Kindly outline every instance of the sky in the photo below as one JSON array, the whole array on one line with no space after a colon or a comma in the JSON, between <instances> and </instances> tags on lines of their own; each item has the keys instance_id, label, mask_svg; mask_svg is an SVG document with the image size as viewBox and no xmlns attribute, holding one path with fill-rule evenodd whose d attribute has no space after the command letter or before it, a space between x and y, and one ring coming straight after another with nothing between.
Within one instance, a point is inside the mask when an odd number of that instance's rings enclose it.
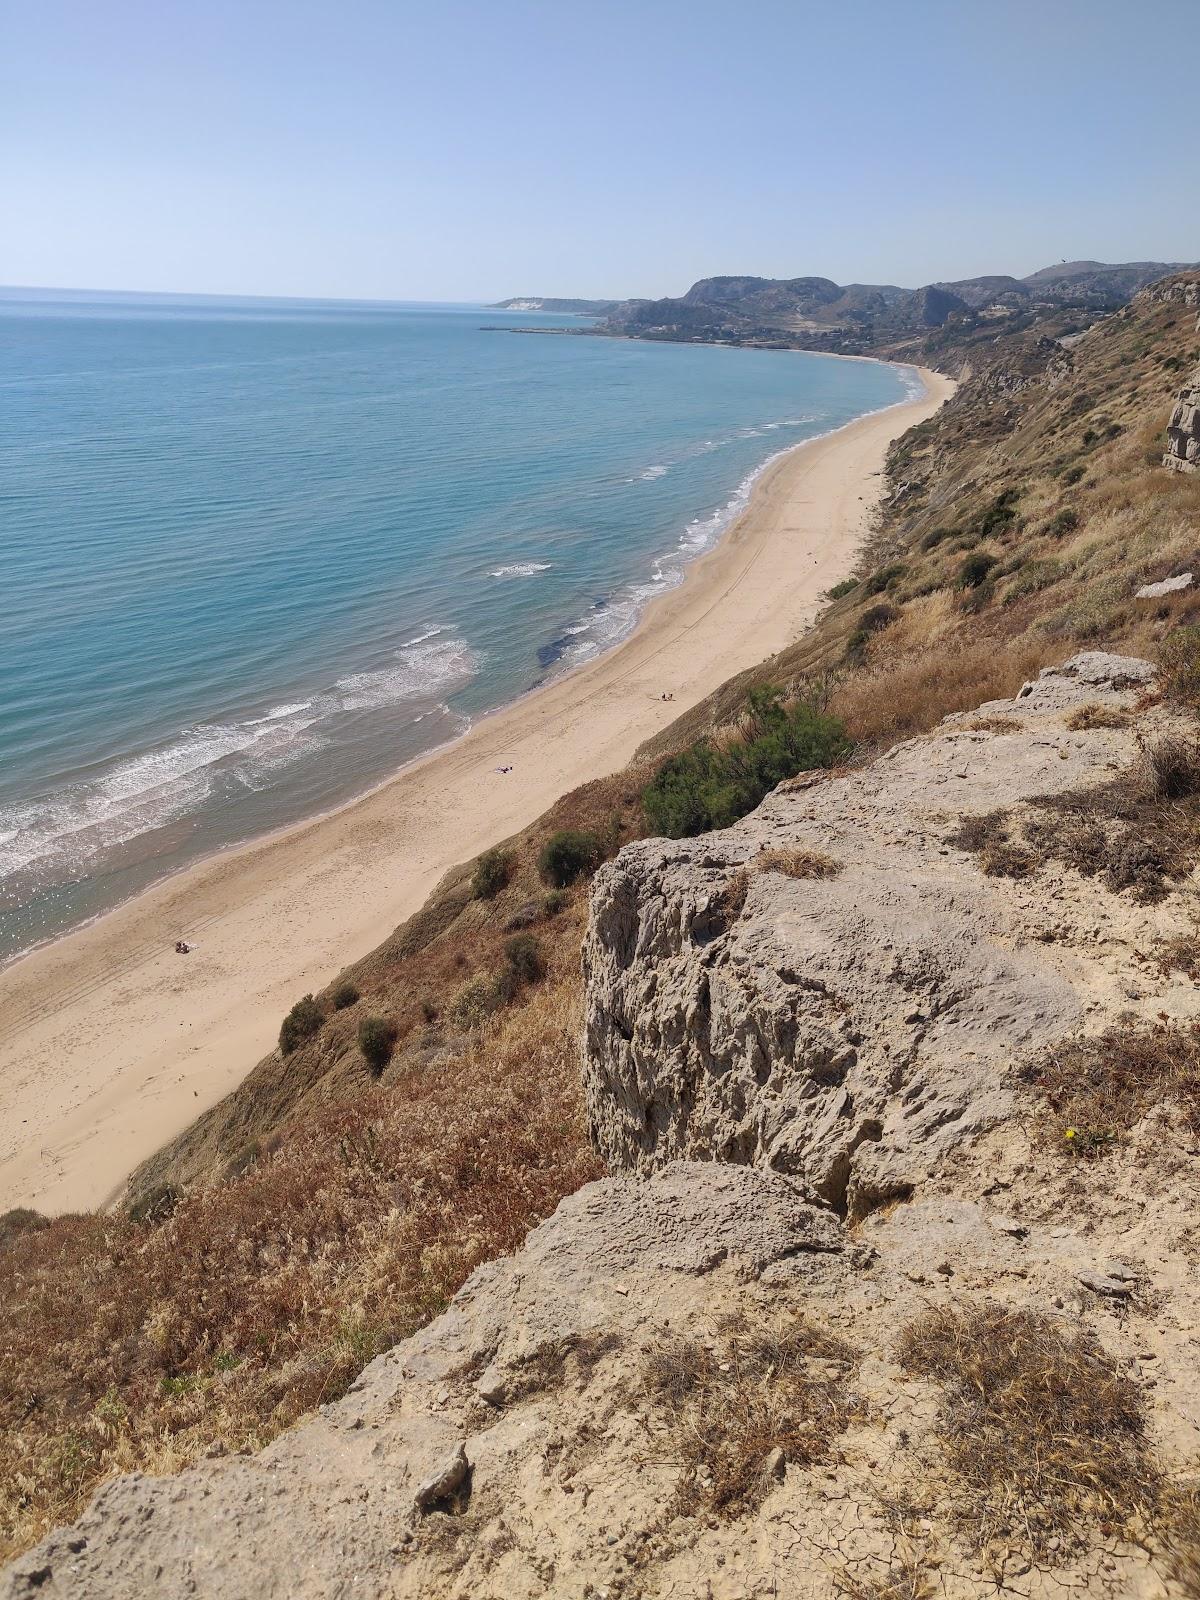
<instances>
[{"instance_id":1,"label":"sky","mask_svg":"<svg viewBox=\"0 0 1200 1600\"><path fill-rule=\"evenodd\" d=\"M618 297L680 293L697 277L728 272L916 285L993 271L1021 275L1062 258L1200 260L1200 175L1195 67L1197 0L1158 0L1145 16L1126 0L819 0L621 0L583 5L574 0L324 0L40 0L8 7L0 53L0 283L179 292L477 301L518 294Z\"/></svg>"}]
</instances>

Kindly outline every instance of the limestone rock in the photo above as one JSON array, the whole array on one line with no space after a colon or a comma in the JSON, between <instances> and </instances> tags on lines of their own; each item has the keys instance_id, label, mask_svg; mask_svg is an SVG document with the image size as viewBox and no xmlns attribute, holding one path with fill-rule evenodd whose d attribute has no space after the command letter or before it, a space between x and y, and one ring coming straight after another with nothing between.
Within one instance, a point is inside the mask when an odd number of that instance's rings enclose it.
<instances>
[{"instance_id":1,"label":"limestone rock","mask_svg":"<svg viewBox=\"0 0 1200 1600\"><path fill-rule=\"evenodd\" d=\"M1172 470L1190 472L1200 471L1200 368L1178 393L1167 427L1167 449L1162 464ZM1200 280L1179 284L1179 296L1186 304L1193 305L1200 303ZM1197 331L1200 331L1200 318L1197 319Z\"/></svg>"},{"instance_id":2,"label":"limestone rock","mask_svg":"<svg viewBox=\"0 0 1200 1600\"><path fill-rule=\"evenodd\" d=\"M1137 590L1135 599L1153 599L1189 589L1193 582L1193 574L1188 572L1159 582L1145 585Z\"/></svg>"},{"instance_id":3,"label":"limestone rock","mask_svg":"<svg viewBox=\"0 0 1200 1600\"><path fill-rule=\"evenodd\" d=\"M1163 457L1163 464L1172 470L1190 472L1200 471L1200 371L1179 392L1167 425L1167 450Z\"/></svg>"},{"instance_id":4,"label":"limestone rock","mask_svg":"<svg viewBox=\"0 0 1200 1600\"><path fill-rule=\"evenodd\" d=\"M984 877L974 856L945 847L949 819L1075 789L1110 776L1114 742L1070 732L1061 714L1095 700L1125 705L1153 676L1145 661L1088 651L1028 684L1016 701L991 703L980 710L1013 726L998 734L971 728L977 713L950 718L936 734L899 746L867 771L780 788L734 828L690 840L645 840L628 846L597 875L584 951L587 999L584 1073L593 1139L612 1168L649 1173L678 1158L758 1165L799 1178L838 1212L860 1215L882 1201L907 1195L947 1150L1010 1114L1010 1064L1079 1028L1093 1002L1079 971L1029 935L1033 904L1011 880ZM797 880L754 867L762 850L784 845L816 846L844 867L834 878ZM1078 877L1072 887L1100 927L1111 919L1113 896ZM741 914L730 915L724 889L741 872L749 879ZM1121 735L1133 759L1133 734Z\"/></svg>"},{"instance_id":5,"label":"limestone rock","mask_svg":"<svg viewBox=\"0 0 1200 1600\"><path fill-rule=\"evenodd\" d=\"M428 1512L441 1502L460 1490L468 1476L470 1468L464 1444L460 1441L420 1484L413 1497L414 1509L419 1512Z\"/></svg>"}]
</instances>

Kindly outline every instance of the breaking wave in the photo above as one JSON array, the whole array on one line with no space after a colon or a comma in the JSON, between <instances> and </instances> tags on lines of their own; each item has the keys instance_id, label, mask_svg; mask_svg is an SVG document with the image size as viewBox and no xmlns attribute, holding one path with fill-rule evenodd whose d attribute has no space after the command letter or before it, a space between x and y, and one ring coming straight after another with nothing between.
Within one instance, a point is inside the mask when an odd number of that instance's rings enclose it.
<instances>
[{"instance_id":1,"label":"breaking wave","mask_svg":"<svg viewBox=\"0 0 1200 1600\"><path fill-rule=\"evenodd\" d=\"M310 697L278 704L259 714L187 727L165 745L119 760L95 774L73 780L43 797L0 806L0 883L19 874L83 875L92 870L104 854L148 832L185 820L222 789L262 789L274 773L330 743L338 716L373 711L408 702L424 706L423 716L473 677L478 667L474 656L463 640L434 627L398 648L390 661L376 669L346 675Z\"/></svg>"}]
</instances>

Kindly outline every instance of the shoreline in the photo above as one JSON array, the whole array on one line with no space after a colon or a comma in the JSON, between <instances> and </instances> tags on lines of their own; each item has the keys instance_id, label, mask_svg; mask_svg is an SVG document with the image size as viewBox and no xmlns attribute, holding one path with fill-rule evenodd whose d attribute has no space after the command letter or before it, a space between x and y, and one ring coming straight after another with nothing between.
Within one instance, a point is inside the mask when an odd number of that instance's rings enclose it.
<instances>
[{"instance_id":1,"label":"shoreline","mask_svg":"<svg viewBox=\"0 0 1200 1600\"><path fill-rule=\"evenodd\" d=\"M781 649L809 625L827 588L849 572L878 499L877 477L890 439L937 410L954 389L952 381L917 367L926 391L769 457L755 475L748 503L673 588L649 601L632 631L612 648L480 718L459 738L424 754L358 796L324 813L205 857L65 935L18 956L0 974L0 1210L22 1203L49 1212L95 1208L116 1197L131 1169L229 1091L273 1045L279 1020L299 994L322 986L417 910L448 868L529 824L567 790L624 765L641 744L730 677ZM184 961L172 952L178 930L197 947Z\"/></svg>"}]
</instances>

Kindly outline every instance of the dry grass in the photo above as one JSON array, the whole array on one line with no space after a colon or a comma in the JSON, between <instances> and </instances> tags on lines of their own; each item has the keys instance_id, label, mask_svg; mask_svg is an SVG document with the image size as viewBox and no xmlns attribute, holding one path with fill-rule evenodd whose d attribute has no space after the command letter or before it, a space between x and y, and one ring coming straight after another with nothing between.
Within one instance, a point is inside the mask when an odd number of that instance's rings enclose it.
<instances>
[{"instance_id":1,"label":"dry grass","mask_svg":"<svg viewBox=\"0 0 1200 1600\"><path fill-rule=\"evenodd\" d=\"M1155 964L1164 976L1176 971L1182 972L1193 982L1200 981L1200 931L1193 931L1161 942L1155 953Z\"/></svg>"},{"instance_id":2,"label":"dry grass","mask_svg":"<svg viewBox=\"0 0 1200 1600\"><path fill-rule=\"evenodd\" d=\"M1092 702L1079 707L1066 718L1066 726L1072 731L1090 731L1100 729L1116 729L1126 727L1132 719L1130 712L1114 707Z\"/></svg>"},{"instance_id":3,"label":"dry grass","mask_svg":"<svg viewBox=\"0 0 1200 1600\"><path fill-rule=\"evenodd\" d=\"M1148 1028L1114 1027L1095 1038L1071 1041L1051 1048L1022 1071L1021 1080L1041 1091L1046 1113L1041 1124L1043 1139L1069 1155L1090 1160L1102 1155L1154 1110L1169 1107L1192 1140L1200 1134L1200 1023L1185 1025L1158 1023Z\"/></svg>"},{"instance_id":4,"label":"dry grass","mask_svg":"<svg viewBox=\"0 0 1200 1600\"><path fill-rule=\"evenodd\" d=\"M1190 874L1200 854L1200 747L1194 740L1169 737L1147 746L1132 767L1109 782L1032 800L1033 812L1018 816L1005 809L966 818L945 840L951 846L977 855L984 874L1020 879L1028 877L1053 860L1087 877L1101 876L1105 886L1114 892L1131 890L1135 899L1147 904L1163 899L1173 882Z\"/></svg>"},{"instance_id":5,"label":"dry grass","mask_svg":"<svg viewBox=\"0 0 1200 1600\"><path fill-rule=\"evenodd\" d=\"M862 1563L862 1569L847 1567L833 1574L834 1593L848 1600L931 1600L936 1588L924 1555L917 1542L911 1538L904 1541L887 1563Z\"/></svg>"},{"instance_id":6,"label":"dry grass","mask_svg":"<svg viewBox=\"0 0 1200 1600\"><path fill-rule=\"evenodd\" d=\"M1146 1445L1144 1408L1139 1390L1086 1332L1040 1313L989 1303L966 1308L932 1307L901 1333L897 1355L905 1373L935 1380L944 1392L937 1433L956 1481L961 1528L981 1550L1001 1540L1042 1562L1063 1560L1083 1546L1098 1527L1120 1532L1144 1519L1154 1502L1159 1482Z\"/></svg>"},{"instance_id":7,"label":"dry grass","mask_svg":"<svg viewBox=\"0 0 1200 1600\"><path fill-rule=\"evenodd\" d=\"M1166 1575L1186 1600L1197 1600L1200 1595L1200 1484L1193 1481L1186 1484L1175 1483L1167 1486L1160 1498L1155 1524L1156 1542Z\"/></svg>"},{"instance_id":8,"label":"dry grass","mask_svg":"<svg viewBox=\"0 0 1200 1600\"><path fill-rule=\"evenodd\" d=\"M1012 697L1045 663L1061 654L1043 644L1024 642L1007 650L998 650L993 642L960 640L932 652L916 651L885 659L841 683L830 696L830 712L843 720L854 740L870 747L907 738L934 728L946 715L971 710L988 700Z\"/></svg>"},{"instance_id":9,"label":"dry grass","mask_svg":"<svg viewBox=\"0 0 1200 1600\"><path fill-rule=\"evenodd\" d=\"M1143 791L1150 802L1160 806L1195 796L1200 790L1200 743L1193 739L1174 736L1163 736L1147 747L1143 755Z\"/></svg>"},{"instance_id":10,"label":"dry grass","mask_svg":"<svg viewBox=\"0 0 1200 1600\"><path fill-rule=\"evenodd\" d=\"M1130 889L1142 904L1162 900L1174 882L1187 876L1195 866L1200 848L1200 748L1194 740L1166 737L1148 746L1130 768L1104 784L1033 801L1041 815L1025 819L1024 836L1044 859L1055 859L1088 877L1102 873L1105 885L1115 893Z\"/></svg>"},{"instance_id":11,"label":"dry grass","mask_svg":"<svg viewBox=\"0 0 1200 1600\"><path fill-rule=\"evenodd\" d=\"M622 1338L614 1332L599 1333L571 1333L557 1340L544 1343L516 1364L505 1382L503 1404L509 1404L532 1395L560 1390L568 1381L578 1387L586 1385L599 1362L622 1347Z\"/></svg>"},{"instance_id":12,"label":"dry grass","mask_svg":"<svg viewBox=\"0 0 1200 1600\"><path fill-rule=\"evenodd\" d=\"M774 872L796 879L828 879L838 876L843 869L842 863L817 850L798 847L769 849L762 852L754 859L753 866L757 872Z\"/></svg>"},{"instance_id":13,"label":"dry grass","mask_svg":"<svg viewBox=\"0 0 1200 1600\"><path fill-rule=\"evenodd\" d=\"M953 847L978 855L981 870L988 876L1022 879L1031 876L1041 863L1037 853L1009 838L1010 819L1007 810L997 810L986 814L966 817L946 842Z\"/></svg>"},{"instance_id":14,"label":"dry grass","mask_svg":"<svg viewBox=\"0 0 1200 1600\"><path fill-rule=\"evenodd\" d=\"M845 1341L797 1316L775 1315L773 1320L756 1321L747 1310L720 1323L712 1340L680 1335L648 1352L642 1366L643 1395L666 1429L670 1453L681 1469L674 1497L674 1509L685 1515L706 1509L730 1518L757 1507L771 1490L785 1465L806 1466L834 1459L836 1441L862 1409L849 1384L858 1355Z\"/></svg>"},{"instance_id":15,"label":"dry grass","mask_svg":"<svg viewBox=\"0 0 1200 1600\"><path fill-rule=\"evenodd\" d=\"M526 1004L489 1023L457 1058L406 1073L390 1090L374 1086L297 1127L274 1154L231 1183L184 1198L165 1222L143 1227L122 1216L71 1217L14 1239L0 1256L0 1303L21 1313L6 1317L0 1378L0 1557L24 1547L53 1523L73 1518L99 1481L118 1470L174 1470L216 1440L231 1448L260 1445L320 1402L338 1396L371 1358L437 1314L477 1264L518 1247L529 1227L599 1170L582 1129L577 1060L580 997L578 979L532 990Z\"/></svg>"}]
</instances>

